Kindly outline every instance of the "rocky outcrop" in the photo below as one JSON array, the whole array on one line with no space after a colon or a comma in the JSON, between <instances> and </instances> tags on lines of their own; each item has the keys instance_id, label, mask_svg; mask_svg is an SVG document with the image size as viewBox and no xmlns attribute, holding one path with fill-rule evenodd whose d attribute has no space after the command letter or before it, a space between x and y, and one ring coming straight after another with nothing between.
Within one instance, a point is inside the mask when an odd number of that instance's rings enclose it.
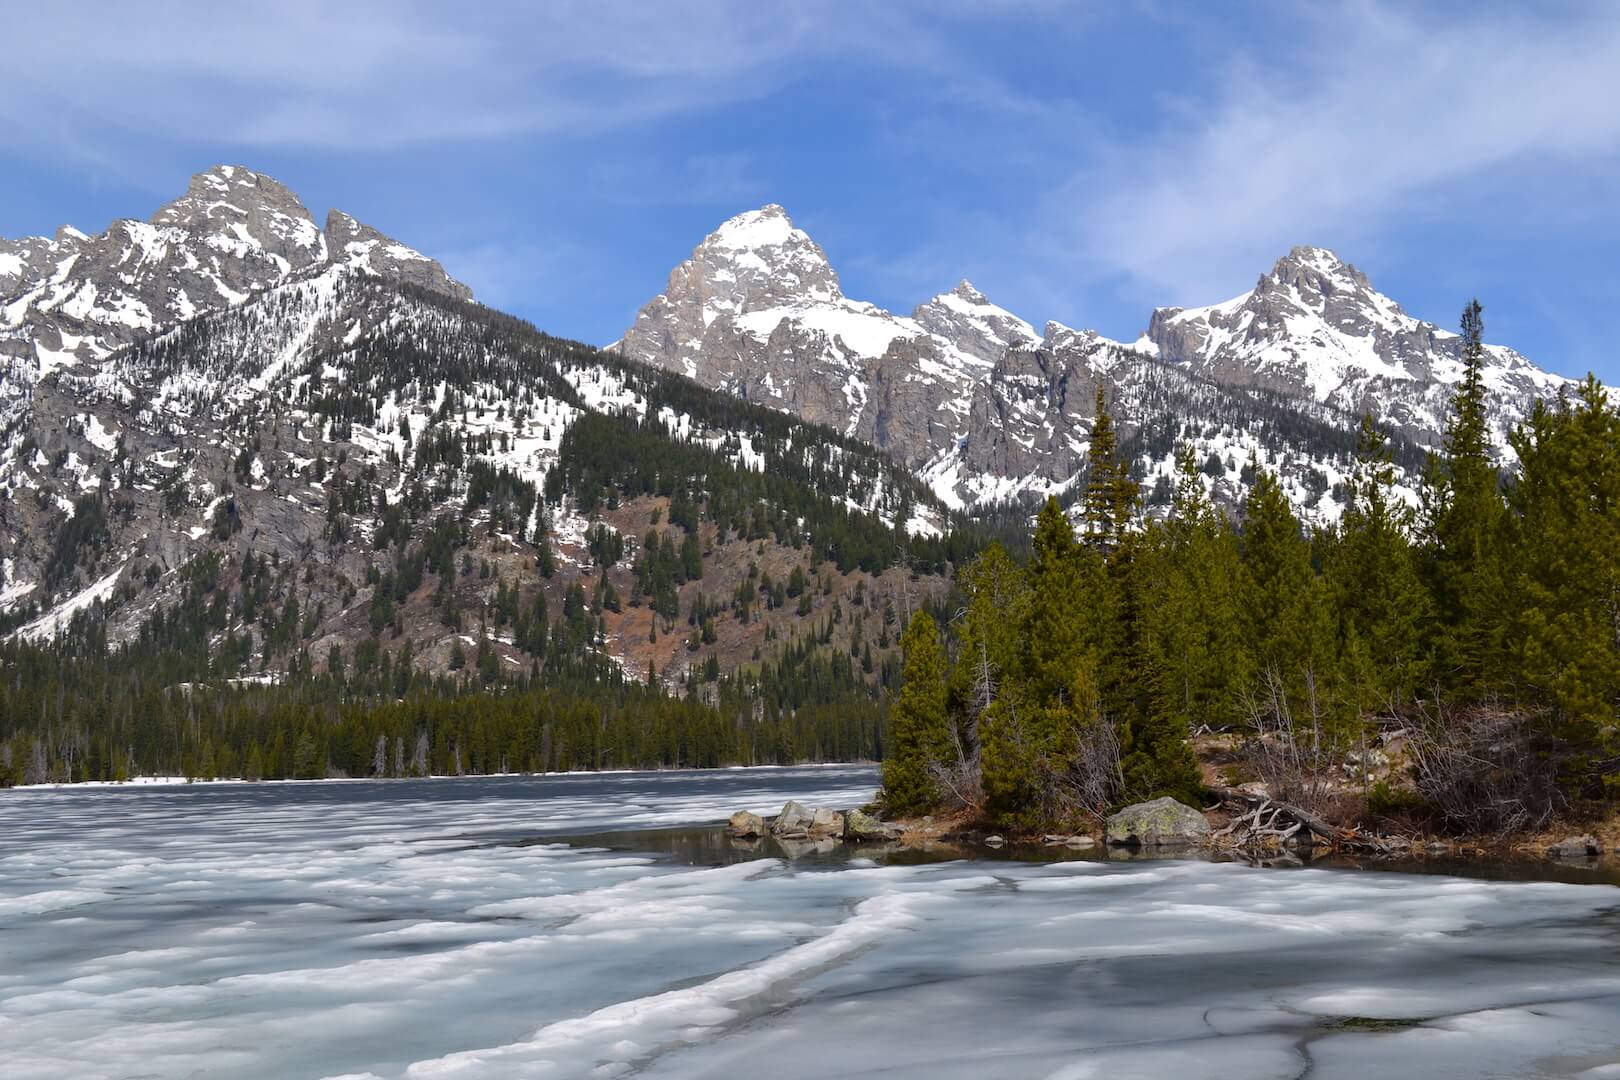
<instances>
[{"instance_id":1,"label":"rocky outcrop","mask_svg":"<svg viewBox=\"0 0 1620 1080\"><path fill-rule=\"evenodd\" d=\"M1602 845L1593 835L1568 837L1550 846L1547 853L1550 857L1562 859L1580 859L1602 855Z\"/></svg>"},{"instance_id":2,"label":"rocky outcrop","mask_svg":"<svg viewBox=\"0 0 1620 1080\"><path fill-rule=\"evenodd\" d=\"M472 300L472 289L450 277L440 263L388 237L342 212L334 209L328 215L325 233L331 261L336 264L359 267L370 273L420 287L461 300Z\"/></svg>"},{"instance_id":3,"label":"rocky outcrop","mask_svg":"<svg viewBox=\"0 0 1620 1080\"><path fill-rule=\"evenodd\" d=\"M1201 811L1166 796L1152 801L1130 805L1106 819L1105 828L1106 840L1113 845L1151 847L1176 847L1200 844L1207 840L1212 829Z\"/></svg>"},{"instance_id":4,"label":"rocky outcrop","mask_svg":"<svg viewBox=\"0 0 1620 1080\"><path fill-rule=\"evenodd\" d=\"M860 810L849 810L845 815L845 835L847 839L857 842L874 841L889 841L898 839L902 831L899 826L879 819Z\"/></svg>"}]
</instances>

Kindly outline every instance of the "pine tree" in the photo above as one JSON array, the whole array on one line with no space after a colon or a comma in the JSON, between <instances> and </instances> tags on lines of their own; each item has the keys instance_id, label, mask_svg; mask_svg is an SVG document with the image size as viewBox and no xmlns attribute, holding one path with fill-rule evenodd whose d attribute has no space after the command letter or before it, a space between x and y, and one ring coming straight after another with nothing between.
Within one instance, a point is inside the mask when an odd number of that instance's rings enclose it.
<instances>
[{"instance_id":1,"label":"pine tree","mask_svg":"<svg viewBox=\"0 0 1620 1080\"><path fill-rule=\"evenodd\" d=\"M1257 683L1250 700L1264 701L1270 681L1281 686L1296 716L1321 712L1328 697L1327 691L1335 676L1330 605L1312 564L1310 546L1276 478L1269 472L1260 473L1248 497L1241 541L1245 580L1243 588L1247 648Z\"/></svg>"},{"instance_id":2,"label":"pine tree","mask_svg":"<svg viewBox=\"0 0 1620 1080\"><path fill-rule=\"evenodd\" d=\"M1178 481L1168 522L1150 526L1142 539L1136 564L1143 591L1137 649L1143 691L1140 713L1132 720L1125 755L1126 783L1132 797L1171 794L1183 799L1196 798L1203 788L1187 737L1199 724L1225 728L1240 720L1242 694L1249 680L1248 656L1244 646L1240 588L1243 574L1235 534L1209 503L1190 446L1178 452Z\"/></svg>"},{"instance_id":3,"label":"pine tree","mask_svg":"<svg viewBox=\"0 0 1620 1080\"><path fill-rule=\"evenodd\" d=\"M993 544L958 574L958 584L968 600L958 622L958 652L948 687L948 704L953 723L954 747L962 764L976 764L978 756L980 719L989 708L1003 684L1018 677L1022 644L1020 630L1030 598L1023 573L1000 544Z\"/></svg>"},{"instance_id":4,"label":"pine tree","mask_svg":"<svg viewBox=\"0 0 1620 1080\"><path fill-rule=\"evenodd\" d=\"M1573 758L1567 765L1574 781L1580 784L1597 761L1620 766L1620 637L1615 628L1620 625L1620 413L1610 404L1606 389L1589 374L1572 401L1539 405L1512 443L1520 459L1521 477L1511 494L1517 525L1512 534L1513 598L1517 613L1511 630L1518 660L1513 665L1531 695L1553 707L1559 737ZM1609 771L1609 783L1620 784L1620 772Z\"/></svg>"},{"instance_id":5,"label":"pine tree","mask_svg":"<svg viewBox=\"0 0 1620 1080\"><path fill-rule=\"evenodd\" d=\"M1456 391L1440 457L1430 462L1426 495L1432 583L1438 606L1439 625L1434 637L1434 673L1439 684L1474 697L1487 691L1493 682L1493 659L1500 641L1500 607L1504 570L1498 553L1504 522L1504 506L1497 469L1492 458L1485 383L1482 309L1476 299L1464 310L1461 322L1464 375Z\"/></svg>"},{"instance_id":6,"label":"pine tree","mask_svg":"<svg viewBox=\"0 0 1620 1080\"><path fill-rule=\"evenodd\" d=\"M1325 574L1338 617L1338 631L1355 704L1362 710L1403 704L1417 687L1423 671L1422 636L1432 617L1430 596L1422 581L1410 539L1414 526L1412 510L1395 491L1395 472L1386 436L1369 415L1363 417L1358 435L1357 466L1349 482L1350 502L1326 560Z\"/></svg>"},{"instance_id":7,"label":"pine tree","mask_svg":"<svg viewBox=\"0 0 1620 1080\"><path fill-rule=\"evenodd\" d=\"M1097 385L1089 452L1089 471L1083 506L1086 539L1088 543L1109 550L1118 544L1132 521L1139 499L1139 487L1129 476L1127 464L1120 460L1114 423L1108 410L1104 386Z\"/></svg>"},{"instance_id":8,"label":"pine tree","mask_svg":"<svg viewBox=\"0 0 1620 1080\"><path fill-rule=\"evenodd\" d=\"M889 750L882 769L882 803L892 812L904 814L925 811L938 803L939 795L932 773L934 765L946 760L949 749L948 719L946 712L946 660L935 621L927 612L917 612L900 639L904 655L904 682L891 711L892 729Z\"/></svg>"}]
</instances>

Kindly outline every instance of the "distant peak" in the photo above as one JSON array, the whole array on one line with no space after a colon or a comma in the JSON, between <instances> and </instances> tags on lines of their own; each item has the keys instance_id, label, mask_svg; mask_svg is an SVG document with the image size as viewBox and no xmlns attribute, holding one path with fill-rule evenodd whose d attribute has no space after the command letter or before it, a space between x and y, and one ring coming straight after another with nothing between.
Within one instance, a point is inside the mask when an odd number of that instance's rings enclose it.
<instances>
[{"instance_id":1,"label":"distant peak","mask_svg":"<svg viewBox=\"0 0 1620 1080\"><path fill-rule=\"evenodd\" d=\"M967 279L963 277L950 293L975 305L984 305L989 303L988 298Z\"/></svg>"},{"instance_id":2,"label":"distant peak","mask_svg":"<svg viewBox=\"0 0 1620 1080\"><path fill-rule=\"evenodd\" d=\"M329 211L326 221L325 237L330 260L340 265L355 267L393 279L406 281L458 299L471 300L473 295L467 286L449 276L437 261L397 241L335 207Z\"/></svg>"},{"instance_id":3,"label":"distant peak","mask_svg":"<svg viewBox=\"0 0 1620 1080\"><path fill-rule=\"evenodd\" d=\"M1296 285L1303 277L1329 278L1347 278L1363 288L1371 288L1369 280L1352 265L1339 258L1332 250L1322 247L1306 245L1292 247L1288 254L1277 260L1270 275L1275 280Z\"/></svg>"},{"instance_id":4,"label":"distant peak","mask_svg":"<svg viewBox=\"0 0 1620 1080\"><path fill-rule=\"evenodd\" d=\"M150 219L153 225L172 225L195 229L219 223L240 221L243 215L262 213L281 215L293 222L303 244L313 243L316 237L313 218L295 194L287 187L273 178L238 165L221 164L192 175L185 194L160 208Z\"/></svg>"},{"instance_id":5,"label":"distant peak","mask_svg":"<svg viewBox=\"0 0 1620 1080\"><path fill-rule=\"evenodd\" d=\"M755 250L762 248L783 246L797 237L808 241L807 236L795 227L787 212L782 206L773 203L735 216L722 223L705 241L705 245L732 250Z\"/></svg>"}]
</instances>

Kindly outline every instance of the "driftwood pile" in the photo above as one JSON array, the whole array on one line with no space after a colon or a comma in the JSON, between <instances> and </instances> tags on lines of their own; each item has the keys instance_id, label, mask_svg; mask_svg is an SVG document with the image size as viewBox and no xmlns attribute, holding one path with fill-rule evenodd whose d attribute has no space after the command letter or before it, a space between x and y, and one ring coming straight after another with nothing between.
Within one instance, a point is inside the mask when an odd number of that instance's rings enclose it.
<instances>
[{"instance_id":1,"label":"driftwood pile","mask_svg":"<svg viewBox=\"0 0 1620 1080\"><path fill-rule=\"evenodd\" d=\"M1340 851L1379 854L1405 853L1410 847L1409 840L1336 827L1300 807L1272 799L1266 792L1238 789L1215 789L1222 805L1234 812L1231 822L1211 835L1212 845L1250 852L1275 851L1284 848L1328 847Z\"/></svg>"}]
</instances>

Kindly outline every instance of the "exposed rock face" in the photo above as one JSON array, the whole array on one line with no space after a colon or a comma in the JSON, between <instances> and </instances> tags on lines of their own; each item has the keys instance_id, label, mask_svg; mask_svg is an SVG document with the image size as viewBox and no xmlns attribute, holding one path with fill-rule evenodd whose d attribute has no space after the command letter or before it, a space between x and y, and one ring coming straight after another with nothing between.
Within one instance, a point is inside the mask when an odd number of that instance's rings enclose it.
<instances>
[{"instance_id":1,"label":"exposed rock face","mask_svg":"<svg viewBox=\"0 0 1620 1080\"><path fill-rule=\"evenodd\" d=\"M953 289L917 306L912 313L912 319L929 332L982 361L993 364L1010 349L1034 348L1042 340L1029 323L993 303L967 280L963 280Z\"/></svg>"},{"instance_id":2,"label":"exposed rock face","mask_svg":"<svg viewBox=\"0 0 1620 1080\"><path fill-rule=\"evenodd\" d=\"M1201 843L1210 835L1210 826L1201 812L1166 795L1156 800L1130 805L1106 820L1105 833L1109 844L1126 846L1159 847L1191 846Z\"/></svg>"},{"instance_id":3,"label":"exposed rock face","mask_svg":"<svg viewBox=\"0 0 1620 1080\"><path fill-rule=\"evenodd\" d=\"M328 215L325 234L331 260L335 263L357 266L383 277L401 281L463 300L472 300L472 289L449 277L440 263L386 236L335 208Z\"/></svg>"},{"instance_id":4,"label":"exposed rock face","mask_svg":"<svg viewBox=\"0 0 1620 1080\"><path fill-rule=\"evenodd\" d=\"M976 295L969 285L918 310L936 326L958 320L973 333L977 352L959 348L918 319L902 317L844 296L838 278L819 245L790 221L783 207L772 205L732 218L708 236L670 276L664 292L647 303L615 348L629 356L684 373L701 383L773 406L874 443L915 464L962 433L970 389L990 364L979 353L995 351L991 341L998 333L1019 333L1020 319L986 302L978 309L966 297Z\"/></svg>"}]
</instances>

